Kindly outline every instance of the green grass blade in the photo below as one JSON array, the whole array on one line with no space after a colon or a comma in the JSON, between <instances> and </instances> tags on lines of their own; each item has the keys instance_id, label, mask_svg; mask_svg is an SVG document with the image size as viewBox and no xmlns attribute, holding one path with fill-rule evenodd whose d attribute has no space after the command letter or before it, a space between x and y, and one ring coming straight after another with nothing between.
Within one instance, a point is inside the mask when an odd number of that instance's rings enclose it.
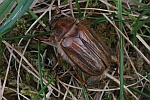
<instances>
[{"instance_id":1,"label":"green grass blade","mask_svg":"<svg viewBox=\"0 0 150 100\"><path fill-rule=\"evenodd\" d=\"M7 29L1 33L0 32L0 37L1 37L5 34L11 31L14 27L13 25L12 27Z\"/></svg>"},{"instance_id":2,"label":"green grass blade","mask_svg":"<svg viewBox=\"0 0 150 100\"><path fill-rule=\"evenodd\" d=\"M85 86L82 85L82 89L85 100L89 100L89 99Z\"/></svg>"},{"instance_id":3,"label":"green grass blade","mask_svg":"<svg viewBox=\"0 0 150 100\"><path fill-rule=\"evenodd\" d=\"M3 25L0 26L0 38L2 36L1 33L3 32L7 29L11 27L22 15L26 12L34 0L21 0L18 4L17 6L8 18Z\"/></svg>"},{"instance_id":4,"label":"green grass blade","mask_svg":"<svg viewBox=\"0 0 150 100\"><path fill-rule=\"evenodd\" d=\"M149 100L150 99L150 95L149 94L145 94L145 93L138 90L134 88L130 87L129 88L130 90L136 92L136 93L141 95L143 97L148 98L145 100Z\"/></svg>"},{"instance_id":5,"label":"green grass blade","mask_svg":"<svg viewBox=\"0 0 150 100\"><path fill-rule=\"evenodd\" d=\"M4 0L2 4L0 4L0 20L2 20L7 14L10 10L12 6L15 2L17 0L10 0L12 1L8 0Z\"/></svg>"},{"instance_id":6,"label":"green grass blade","mask_svg":"<svg viewBox=\"0 0 150 100\"><path fill-rule=\"evenodd\" d=\"M81 81L81 83L82 89L85 100L89 100L89 99L86 88L82 83ZM85 80L85 76L83 72L82 75L83 80Z\"/></svg>"},{"instance_id":7,"label":"green grass blade","mask_svg":"<svg viewBox=\"0 0 150 100\"><path fill-rule=\"evenodd\" d=\"M87 8L89 4L89 1L91 0L87 0L86 7L84 8ZM86 11L85 9L83 16L84 17L85 17Z\"/></svg>"},{"instance_id":8,"label":"green grass blade","mask_svg":"<svg viewBox=\"0 0 150 100\"><path fill-rule=\"evenodd\" d=\"M141 11L146 9L150 9L150 7L148 6L140 6L142 7L128 9L127 12L131 12L130 13L134 11Z\"/></svg>"},{"instance_id":9,"label":"green grass blade","mask_svg":"<svg viewBox=\"0 0 150 100\"><path fill-rule=\"evenodd\" d=\"M78 0L75 0L78 11L78 16L80 20L82 17L80 6L78 2Z\"/></svg>"},{"instance_id":10,"label":"green grass blade","mask_svg":"<svg viewBox=\"0 0 150 100\"><path fill-rule=\"evenodd\" d=\"M136 41L136 36L137 32L145 23L149 23L150 19L150 17L149 17L143 21L140 21L140 20L142 17L150 12L150 10L147 10L142 13L140 15L135 22L132 32L133 36L134 34L133 41L134 45Z\"/></svg>"},{"instance_id":11,"label":"green grass blade","mask_svg":"<svg viewBox=\"0 0 150 100\"><path fill-rule=\"evenodd\" d=\"M124 100L124 89L123 85L124 87L123 76L124 62L123 63L124 59L124 55L123 42L123 38L121 34L120 36L120 100ZM122 32L122 4L121 0L118 0L118 14L119 24L119 28Z\"/></svg>"},{"instance_id":12,"label":"green grass blade","mask_svg":"<svg viewBox=\"0 0 150 100\"><path fill-rule=\"evenodd\" d=\"M48 85L53 83L54 77L53 75L52 77L48 82L38 93L33 99L34 100L38 100L38 98L42 92L46 89Z\"/></svg>"},{"instance_id":13,"label":"green grass blade","mask_svg":"<svg viewBox=\"0 0 150 100\"><path fill-rule=\"evenodd\" d=\"M61 5L64 5L68 3L68 0L63 0L65 1L62 1Z\"/></svg>"},{"instance_id":14,"label":"green grass blade","mask_svg":"<svg viewBox=\"0 0 150 100\"><path fill-rule=\"evenodd\" d=\"M42 89L43 87L43 82L42 77L41 64L40 55L40 51L41 47L40 49L41 45L41 43L38 39L38 67L40 78L40 84ZM44 90L43 89L44 100L46 100L46 95Z\"/></svg>"},{"instance_id":15,"label":"green grass blade","mask_svg":"<svg viewBox=\"0 0 150 100\"><path fill-rule=\"evenodd\" d=\"M148 79L149 81L150 79L150 73L146 73L146 75Z\"/></svg>"},{"instance_id":16,"label":"green grass blade","mask_svg":"<svg viewBox=\"0 0 150 100\"><path fill-rule=\"evenodd\" d=\"M133 0L131 1L138 5L145 6L147 5L141 2L138 1L140 0Z\"/></svg>"},{"instance_id":17,"label":"green grass blade","mask_svg":"<svg viewBox=\"0 0 150 100\"><path fill-rule=\"evenodd\" d=\"M5 38L0 38L0 41L5 40L11 40L25 38L32 38L37 36L41 36L49 34L51 32L40 32L42 33L32 34L24 35L20 36L17 36Z\"/></svg>"}]
</instances>

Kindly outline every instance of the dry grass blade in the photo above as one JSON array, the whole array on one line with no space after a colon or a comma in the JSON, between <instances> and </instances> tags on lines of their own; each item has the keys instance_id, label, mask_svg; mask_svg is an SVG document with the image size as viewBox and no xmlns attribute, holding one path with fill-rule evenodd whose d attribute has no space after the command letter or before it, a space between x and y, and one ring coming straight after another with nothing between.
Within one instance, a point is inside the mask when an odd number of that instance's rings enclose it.
<instances>
[{"instance_id":1,"label":"dry grass blade","mask_svg":"<svg viewBox=\"0 0 150 100\"><path fill-rule=\"evenodd\" d=\"M145 47L150 51L150 46L145 42L141 36L137 35L136 37L140 40Z\"/></svg>"},{"instance_id":2,"label":"dry grass blade","mask_svg":"<svg viewBox=\"0 0 150 100\"><path fill-rule=\"evenodd\" d=\"M111 79L113 80L120 85L120 81L110 75L111 74L106 73L105 75ZM130 94L131 92L132 96L135 96L133 97L137 100L138 98L127 88L128 87L124 85L125 90L127 90Z\"/></svg>"},{"instance_id":3,"label":"dry grass blade","mask_svg":"<svg viewBox=\"0 0 150 100\"><path fill-rule=\"evenodd\" d=\"M144 56L144 54L134 45L133 44L124 34L125 33L121 32L115 24L103 13L103 16L112 24L123 37L130 43L133 47L143 58L150 66L150 60Z\"/></svg>"},{"instance_id":4,"label":"dry grass blade","mask_svg":"<svg viewBox=\"0 0 150 100\"><path fill-rule=\"evenodd\" d=\"M2 88L0 94L0 100L2 100L2 98L4 91L7 79L9 70L10 68L10 64L12 59L13 51L11 49L11 54L10 55L7 69L5 77Z\"/></svg>"},{"instance_id":5,"label":"dry grass blade","mask_svg":"<svg viewBox=\"0 0 150 100\"><path fill-rule=\"evenodd\" d=\"M2 41L5 45L13 49L16 53L20 55L23 60L29 65L34 72L38 75L38 73L35 68L31 65L25 57L18 51L7 42L6 41Z\"/></svg>"},{"instance_id":6,"label":"dry grass blade","mask_svg":"<svg viewBox=\"0 0 150 100\"><path fill-rule=\"evenodd\" d=\"M30 64L32 63L29 63L27 59L19 52L13 47L8 43L6 41L2 41L5 45L9 47L14 51L20 56L21 56L21 57L28 65L28 67L29 65L31 69L38 75L39 75L38 71ZM58 90L54 87L51 85L47 88L53 88L54 89L63 95L65 94L63 93L62 92ZM43 81L46 85L47 82L43 77Z\"/></svg>"}]
</instances>

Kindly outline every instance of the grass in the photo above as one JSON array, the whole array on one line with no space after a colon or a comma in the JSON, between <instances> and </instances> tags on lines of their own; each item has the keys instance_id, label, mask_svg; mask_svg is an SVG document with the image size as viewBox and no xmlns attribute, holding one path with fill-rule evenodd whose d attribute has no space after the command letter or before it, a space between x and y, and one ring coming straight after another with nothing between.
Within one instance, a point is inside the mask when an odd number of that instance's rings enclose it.
<instances>
[{"instance_id":1,"label":"grass","mask_svg":"<svg viewBox=\"0 0 150 100\"><path fill-rule=\"evenodd\" d=\"M98 1L84 0L76 0L69 3L67 0L60 1L52 0L54 1L49 0L42 2L36 3L31 6L33 0L20 0L16 6L14 6L16 1L14 0L10 3L9 0L5 0L0 6L0 42L0 76L1 86L0 99L23 99L28 100L49 99L79 100L77 99L94 100L117 100L115 99L124 100L133 100L137 99L142 100L146 100L150 99L150 62L150 48L149 44L150 38L150 32L149 1L147 0L142 0L142 2L138 2L137 0L133 0L133 2L121 2L121 0L114 0L107 2L103 0ZM61 59L61 64L58 65L56 49L51 46L52 43L34 40L34 37L39 36L43 36L47 38L51 35L49 20L53 19L59 15L64 16L73 16L79 19L88 19L92 20L86 24L107 44L112 56L112 63L106 74L100 78L91 76L83 73L77 69L79 73L82 73L82 77L86 82L88 86L83 86L79 80L70 64L63 59ZM61 12L58 14L55 13L56 5L60 8ZM72 11L68 9L72 7ZM97 79L99 80L92 80Z\"/></svg>"},{"instance_id":2,"label":"grass","mask_svg":"<svg viewBox=\"0 0 150 100\"><path fill-rule=\"evenodd\" d=\"M124 71L123 73L124 67L124 42L123 37L124 36L120 35L120 100L124 100L124 86L123 88L124 82L123 83L124 80L124 76L123 78L124 74ZM123 29L122 22L122 4L121 0L118 0L118 14L119 24L119 28L122 32Z\"/></svg>"}]
</instances>

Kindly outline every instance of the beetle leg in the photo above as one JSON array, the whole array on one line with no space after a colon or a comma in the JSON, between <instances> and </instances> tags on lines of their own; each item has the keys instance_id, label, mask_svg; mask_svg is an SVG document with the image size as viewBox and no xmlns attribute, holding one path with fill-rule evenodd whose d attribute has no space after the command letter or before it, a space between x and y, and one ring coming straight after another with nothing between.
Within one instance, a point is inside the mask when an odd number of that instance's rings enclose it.
<instances>
[{"instance_id":1,"label":"beetle leg","mask_svg":"<svg viewBox=\"0 0 150 100\"><path fill-rule=\"evenodd\" d=\"M84 87L85 85L86 87L86 83L85 82L79 73L77 72L76 67L77 66L73 65L73 69L75 72L78 78Z\"/></svg>"},{"instance_id":2,"label":"beetle leg","mask_svg":"<svg viewBox=\"0 0 150 100\"><path fill-rule=\"evenodd\" d=\"M44 37L40 36L37 36L33 38L36 40L45 41L46 39Z\"/></svg>"},{"instance_id":3,"label":"beetle leg","mask_svg":"<svg viewBox=\"0 0 150 100\"><path fill-rule=\"evenodd\" d=\"M58 66L61 65L60 54L59 53L57 54Z\"/></svg>"},{"instance_id":4,"label":"beetle leg","mask_svg":"<svg viewBox=\"0 0 150 100\"><path fill-rule=\"evenodd\" d=\"M54 40L54 37L52 36L48 37L50 38L45 38L41 36L37 36L33 38L36 40L45 41L45 42L49 42Z\"/></svg>"}]
</instances>

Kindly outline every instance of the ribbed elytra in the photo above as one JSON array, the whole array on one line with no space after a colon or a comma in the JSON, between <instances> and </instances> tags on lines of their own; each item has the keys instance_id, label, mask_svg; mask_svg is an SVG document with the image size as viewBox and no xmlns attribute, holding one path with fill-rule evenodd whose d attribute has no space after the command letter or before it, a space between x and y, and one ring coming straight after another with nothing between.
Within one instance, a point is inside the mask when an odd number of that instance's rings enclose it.
<instances>
[{"instance_id":1,"label":"ribbed elytra","mask_svg":"<svg viewBox=\"0 0 150 100\"><path fill-rule=\"evenodd\" d=\"M81 22L73 18L69 17L63 17L65 18L61 18L57 21L52 29L52 33L55 38L56 42L58 42L58 52L67 60L72 64L79 68L86 73L93 76L97 76L101 75L106 71L109 66L110 68L110 54L106 45L101 39L97 37L95 33L86 25L85 25L82 20Z\"/></svg>"}]
</instances>

